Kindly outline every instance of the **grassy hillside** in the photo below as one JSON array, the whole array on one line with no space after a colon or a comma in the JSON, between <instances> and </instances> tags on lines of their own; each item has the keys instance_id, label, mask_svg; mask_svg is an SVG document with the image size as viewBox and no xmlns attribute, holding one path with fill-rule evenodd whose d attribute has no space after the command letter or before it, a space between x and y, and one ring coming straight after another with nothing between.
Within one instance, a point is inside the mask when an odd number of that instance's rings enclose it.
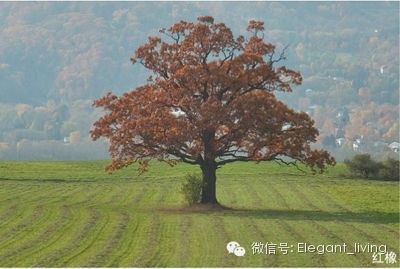
<instances>
[{"instance_id":1,"label":"grassy hillside","mask_svg":"<svg viewBox=\"0 0 400 269\"><path fill-rule=\"evenodd\" d=\"M187 208L179 191L185 173L197 171L197 167L182 165L172 168L164 164L154 163L149 172L137 178L135 169L128 169L109 175L102 170L106 162L0 162L0 267L153 267L203 267L304 266L367 267L399 266L399 183L345 178L339 176L347 171L341 163L326 174L315 176L301 172L293 168L270 163L261 164L239 163L223 167L218 171L217 194L221 203L230 209L221 210L199 207ZM392 251L397 254L397 264L387 264L382 256L383 263L373 263L373 250L362 253L347 254L354 251L354 243L362 246L385 245L388 253ZM299 243L326 246L347 244L346 253L305 253L300 253ZM243 258L227 253L226 246L229 241L237 241L247 251ZM266 254L266 242L275 244L276 254ZM253 253L252 245L263 243L262 253ZM289 248L287 254L283 254L280 249L286 244Z\"/></svg>"}]
</instances>

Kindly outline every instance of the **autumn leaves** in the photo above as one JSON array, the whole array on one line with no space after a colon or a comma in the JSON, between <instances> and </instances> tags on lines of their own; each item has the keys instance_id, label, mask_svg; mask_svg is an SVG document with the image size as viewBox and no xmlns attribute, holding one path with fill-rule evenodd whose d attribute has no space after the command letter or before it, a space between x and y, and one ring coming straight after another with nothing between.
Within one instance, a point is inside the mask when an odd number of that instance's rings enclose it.
<instances>
[{"instance_id":1,"label":"autumn leaves","mask_svg":"<svg viewBox=\"0 0 400 269\"><path fill-rule=\"evenodd\" d=\"M312 150L309 143L315 142L318 132L309 116L302 112L295 112L276 99L273 93L275 90L288 92L292 90L291 85L301 84L302 80L300 72L276 65L285 58L284 52L276 55L274 45L264 42L262 34L264 27L262 22L250 21L247 29L252 35L248 38L240 36L235 39L230 29L224 23L215 23L211 16L199 17L197 23L180 21L168 29L163 28L159 31L168 38L149 37L148 42L137 49L131 61L142 65L153 73L147 84L119 97L110 94L96 101L94 105L105 109L107 113L95 123L91 133L94 140L103 137L110 139L110 151L115 164L110 166L111 170L122 168L121 163L139 161L142 165L145 158L156 158L167 161L172 156L188 163L197 164L204 168L204 163L210 163L209 170L232 161L250 161L275 160L285 156L308 165L315 171L322 171L327 164L334 164L334 160L327 152Z\"/></svg>"}]
</instances>

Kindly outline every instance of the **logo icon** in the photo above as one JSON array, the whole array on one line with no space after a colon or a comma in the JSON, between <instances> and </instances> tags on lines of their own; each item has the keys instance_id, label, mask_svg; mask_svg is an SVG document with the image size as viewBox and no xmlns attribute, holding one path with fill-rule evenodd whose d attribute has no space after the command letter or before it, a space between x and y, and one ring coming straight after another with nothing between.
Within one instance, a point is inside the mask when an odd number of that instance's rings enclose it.
<instances>
[{"instance_id":1,"label":"logo icon","mask_svg":"<svg viewBox=\"0 0 400 269\"><path fill-rule=\"evenodd\" d=\"M246 251L245 250L243 247L241 247L239 243L234 241L232 241L228 243L226 247L229 254L233 253L236 256L240 257L244 256Z\"/></svg>"}]
</instances>

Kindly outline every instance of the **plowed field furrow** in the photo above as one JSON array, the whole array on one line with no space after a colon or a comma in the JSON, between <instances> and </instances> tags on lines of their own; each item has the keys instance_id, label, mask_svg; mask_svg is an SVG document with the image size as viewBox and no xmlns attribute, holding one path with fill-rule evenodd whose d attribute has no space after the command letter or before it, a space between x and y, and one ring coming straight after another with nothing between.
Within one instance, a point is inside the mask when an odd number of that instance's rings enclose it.
<instances>
[{"instance_id":1,"label":"plowed field furrow","mask_svg":"<svg viewBox=\"0 0 400 269\"><path fill-rule=\"evenodd\" d=\"M151 264L154 253L160 246L157 245L160 239L159 236L160 224L160 220L159 215L152 214L147 218L146 223L141 223L141 225L145 225L144 229L135 233L135 237L139 237L145 239L140 241L135 244L136 252L137 253L133 259L130 267L152 267L148 264Z\"/></svg>"},{"instance_id":2,"label":"plowed field furrow","mask_svg":"<svg viewBox=\"0 0 400 269\"><path fill-rule=\"evenodd\" d=\"M299 198L300 202L299 204L303 206L308 209L315 211L323 211L320 207L324 200L323 197L320 197L320 202L316 203L312 202L309 198L308 194L305 194L302 190L300 186L294 184L290 184L292 185L288 186L293 194L297 196Z\"/></svg>"},{"instance_id":3,"label":"plowed field furrow","mask_svg":"<svg viewBox=\"0 0 400 269\"><path fill-rule=\"evenodd\" d=\"M32 260L29 262L30 266L37 267L37 262L47 257L51 253L53 252L53 247L57 245L60 241L64 232L72 225L72 220L69 206L61 206L58 210L52 209L54 212L58 212L57 219L54 220L52 224L40 237L36 238L34 242L31 243L28 249L23 253L18 256L21 261L28 260ZM27 265L21 264L22 267Z\"/></svg>"},{"instance_id":4,"label":"plowed field furrow","mask_svg":"<svg viewBox=\"0 0 400 269\"><path fill-rule=\"evenodd\" d=\"M305 198L309 203L318 207L318 210L320 210L324 212L333 212L337 211L346 210L343 206L335 201L331 196L318 186L314 186L312 185L308 186L300 185L301 186L296 186L296 188L300 195Z\"/></svg>"},{"instance_id":5,"label":"plowed field furrow","mask_svg":"<svg viewBox=\"0 0 400 269\"><path fill-rule=\"evenodd\" d=\"M13 251L16 245L19 245L26 240L27 236L37 233L37 231L43 228L42 226L46 224L46 220L49 212L44 212L43 206L33 206L35 207L24 208L24 211L20 212L16 219L12 221L12 225L7 229L3 229L3 233L0 234L0 261L2 256L7 255L7 251Z\"/></svg>"},{"instance_id":6,"label":"plowed field furrow","mask_svg":"<svg viewBox=\"0 0 400 269\"><path fill-rule=\"evenodd\" d=\"M285 210L290 208L290 205L286 201L285 196L281 194L275 186L271 184L269 184L268 187L270 191L271 197L273 194L274 200L278 205L278 207L274 207L276 206L272 207L278 209L283 209Z\"/></svg>"},{"instance_id":7,"label":"plowed field furrow","mask_svg":"<svg viewBox=\"0 0 400 269\"><path fill-rule=\"evenodd\" d=\"M47 202L50 197L54 197L50 194L57 193L60 195L65 191L63 189L56 191L58 190L51 185L53 184L36 184L30 186L26 188L26 191L19 196L15 197L18 199L19 204L25 204L29 205L34 204L43 204Z\"/></svg>"},{"instance_id":8,"label":"plowed field furrow","mask_svg":"<svg viewBox=\"0 0 400 269\"><path fill-rule=\"evenodd\" d=\"M236 207L238 206L239 198L237 195L237 192L233 191L234 190L234 186L233 187L232 185L228 187L228 186L221 190L219 190L217 194L220 200L223 201L224 204L228 204L232 207Z\"/></svg>"},{"instance_id":9,"label":"plowed field furrow","mask_svg":"<svg viewBox=\"0 0 400 269\"><path fill-rule=\"evenodd\" d=\"M173 218L160 215L160 219L155 222L155 225L158 225L157 231L157 237L149 248L151 252L149 255L149 259L146 263L146 266L155 267L165 267L172 262L170 261L177 247L177 230L178 226L179 218Z\"/></svg>"},{"instance_id":10,"label":"plowed field furrow","mask_svg":"<svg viewBox=\"0 0 400 269\"><path fill-rule=\"evenodd\" d=\"M241 217L233 215L221 218L221 225L225 232L224 238L228 238L227 243L231 241L235 241L239 243L241 247L245 248L246 254L247 257L255 255L252 250L252 244L255 242L261 242L265 243L264 241L267 237L266 231L268 230L269 226L266 221L261 221L261 222L257 219L252 217ZM231 267L238 266L237 261L233 258L236 256L232 253L224 256L224 261L218 266L226 266ZM253 266L258 267L264 267L267 265L266 261L266 257L264 253L258 256L254 256L254 261ZM271 257L268 262L269 264L275 257ZM257 222L262 223L260 226L255 223ZM242 215L247 213L242 211Z\"/></svg>"},{"instance_id":11,"label":"plowed field furrow","mask_svg":"<svg viewBox=\"0 0 400 269\"><path fill-rule=\"evenodd\" d=\"M27 190L23 185L19 184L12 183L6 182L0 182L2 192L0 195L0 204L7 204L5 203L15 202L16 200L20 201L19 197L25 197L29 189Z\"/></svg>"},{"instance_id":12,"label":"plowed field furrow","mask_svg":"<svg viewBox=\"0 0 400 269\"><path fill-rule=\"evenodd\" d=\"M203 230L208 228L204 225L210 225L210 220L207 216L203 216L198 214L195 214L191 216L190 215L191 221L190 231L185 232L189 234L186 240L184 245L185 251L189 256L185 257L186 262L184 265L188 267L198 267L202 265L201 261L204 260L204 251L205 245L211 240L207 237L212 236L206 232L205 234Z\"/></svg>"},{"instance_id":13,"label":"plowed field furrow","mask_svg":"<svg viewBox=\"0 0 400 269\"><path fill-rule=\"evenodd\" d=\"M147 188L142 188L138 186L140 189L140 190L137 195L136 193L133 197L132 195L133 200L132 198L132 203L134 207L140 207L140 204L143 198L144 199L146 197L148 190Z\"/></svg>"},{"instance_id":14,"label":"plowed field furrow","mask_svg":"<svg viewBox=\"0 0 400 269\"><path fill-rule=\"evenodd\" d=\"M196 221L193 225L193 233L195 233L195 240L192 241L192 245L186 246L191 249L192 256L196 258L189 263L188 267L201 267L208 263L210 267L220 267L222 257L224 257L225 246L229 239L222 238L218 234L216 227L215 217L211 216L202 216L198 215L200 216L196 216ZM220 257L220 259L215 259L215 257Z\"/></svg>"},{"instance_id":15,"label":"plowed field furrow","mask_svg":"<svg viewBox=\"0 0 400 269\"><path fill-rule=\"evenodd\" d=\"M140 240L135 240L135 235L138 229L138 223L139 217L135 215L131 215L128 213L121 213L124 215L123 220L127 222L125 229L123 231L122 237L117 248L116 246L113 251L109 256L106 263L102 264L102 266L115 267L128 267L132 263L133 259L132 255L135 248L135 244L140 244ZM109 246L112 247L111 243Z\"/></svg>"},{"instance_id":16,"label":"plowed field furrow","mask_svg":"<svg viewBox=\"0 0 400 269\"><path fill-rule=\"evenodd\" d=\"M26 260L26 256L27 257L31 255L26 253L33 250L31 249L36 249L36 246L42 244L46 244L46 240L52 232L54 228L53 223L57 220L52 217L54 216L45 216L43 221L38 221L26 230L31 230L26 232L23 238L20 238L13 244L17 246L12 246L12 245L8 247L9 251L3 254L0 258L7 260L11 263L9 264L14 264L17 266L22 266L25 264L19 264L21 260ZM43 227L37 228L36 229L35 225ZM36 230L34 233L29 231Z\"/></svg>"},{"instance_id":17,"label":"plowed field furrow","mask_svg":"<svg viewBox=\"0 0 400 269\"><path fill-rule=\"evenodd\" d=\"M0 231L4 230L1 228L9 226L9 223L12 222L13 218L16 214L18 208L18 204L6 203L4 204L3 204L1 209L0 210L1 213L0 218ZM0 239L1 237L1 231L0 233Z\"/></svg>"},{"instance_id":18,"label":"plowed field furrow","mask_svg":"<svg viewBox=\"0 0 400 269\"><path fill-rule=\"evenodd\" d=\"M54 267L62 267L67 261L71 259L71 256L76 256L76 253L82 251L82 248L85 248L86 242L89 238L90 233L94 230L98 224L100 216L96 211L89 209L80 209L77 213L76 209L71 209L71 225L67 227L63 232L62 236L58 238L57 245L49 255L40 261L37 262L37 266L40 267L47 265Z\"/></svg>"},{"instance_id":19,"label":"plowed field furrow","mask_svg":"<svg viewBox=\"0 0 400 269\"><path fill-rule=\"evenodd\" d=\"M84 267L99 267L103 264L107 264L109 258L113 256L121 243L123 239L129 220L129 218L126 213L116 212L117 213L110 212L110 216L107 216L108 222L101 232L96 240L97 245L90 248L97 251L91 254L92 251L87 251L87 255L91 257L86 259L85 260Z\"/></svg>"},{"instance_id":20,"label":"plowed field furrow","mask_svg":"<svg viewBox=\"0 0 400 269\"><path fill-rule=\"evenodd\" d=\"M177 243L178 247L175 249L175 253L173 253L172 258L174 260L174 264L171 264L172 267L183 267L188 264L191 253L191 246L193 241L192 236L193 232L193 223L192 216L188 215L187 216L183 215L178 217L181 222L179 227L179 231L177 237Z\"/></svg>"},{"instance_id":21,"label":"plowed field furrow","mask_svg":"<svg viewBox=\"0 0 400 269\"><path fill-rule=\"evenodd\" d=\"M67 256L63 261L62 266L70 265L73 267L80 267L84 266L86 262L93 254L92 252L96 252L99 246L103 246L103 242L99 239L102 237L102 233L105 229L109 222L109 216L93 208L88 208L90 216L93 221L91 227L84 232L87 232L80 235L81 237L80 243L75 245L72 251L69 252Z\"/></svg>"},{"instance_id":22,"label":"plowed field furrow","mask_svg":"<svg viewBox=\"0 0 400 269\"><path fill-rule=\"evenodd\" d=\"M131 196L135 194L134 192L127 193L126 189L119 185L114 185L116 186L111 186L111 188L110 195L106 197L103 197L105 201L103 202L106 204L112 205L113 204L120 205L122 202L122 204L127 201L128 194L130 196Z\"/></svg>"},{"instance_id":23,"label":"plowed field furrow","mask_svg":"<svg viewBox=\"0 0 400 269\"><path fill-rule=\"evenodd\" d=\"M67 209L63 209L57 210L53 208L45 208L44 211L53 213L52 215L44 218L47 225L43 225L43 229L37 229L37 233L26 236L27 241L26 243L18 242L19 246L13 249L15 253L9 255L12 257L16 257L15 265L23 267L30 266L34 266L37 260L43 257L42 252L56 242L61 230L67 221L67 214L64 212L69 210Z\"/></svg>"},{"instance_id":24,"label":"plowed field furrow","mask_svg":"<svg viewBox=\"0 0 400 269\"><path fill-rule=\"evenodd\" d=\"M8 211L3 216L0 220L0 254L2 251L12 238L14 236L18 235L25 226L30 223L35 218L33 209L30 207L21 207L17 205L11 205Z\"/></svg>"}]
</instances>

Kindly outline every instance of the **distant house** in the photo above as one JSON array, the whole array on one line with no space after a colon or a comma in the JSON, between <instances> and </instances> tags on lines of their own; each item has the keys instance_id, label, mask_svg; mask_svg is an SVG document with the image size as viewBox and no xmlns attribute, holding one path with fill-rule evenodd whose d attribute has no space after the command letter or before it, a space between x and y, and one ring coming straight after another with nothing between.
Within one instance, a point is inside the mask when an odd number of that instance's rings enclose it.
<instances>
[{"instance_id":1,"label":"distant house","mask_svg":"<svg viewBox=\"0 0 400 269\"><path fill-rule=\"evenodd\" d=\"M346 140L345 138L341 137L342 138L338 138L337 137L336 142L337 147L341 147L345 144Z\"/></svg>"},{"instance_id":2,"label":"distant house","mask_svg":"<svg viewBox=\"0 0 400 269\"><path fill-rule=\"evenodd\" d=\"M397 153L398 151L399 153L400 143L398 142L391 142L393 143L389 144L389 147L392 151Z\"/></svg>"},{"instance_id":3,"label":"distant house","mask_svg":"<svg viewBox=\"0 0 400 269\"><path fill-rule=\"evenodd\" d=\"M359 151L359 147L360 147L358 143L354 142L353 143L353 150L355 151Z\"/></svg>"},{"instance_id":4,"label":"distant house","mask_svg":"<svg viewBox=\"0 0 400 269\"><path fill-rule=\"evenodd\" d=\"M70 144L70 138L68 137L64 137L63 140L64 144Z\"/></svg>"},{"instance_id":5,"label":"distant house","mask_svg":"<svg viewBox=\"0 0 400 269\"><path fill-rule=\"evenodd\" d=\"M360 151L362 146L362 145L366 144L365 143L362 138L357 138L353 143L353 150L356 151Z\"/></svg>"}]
</instances>

